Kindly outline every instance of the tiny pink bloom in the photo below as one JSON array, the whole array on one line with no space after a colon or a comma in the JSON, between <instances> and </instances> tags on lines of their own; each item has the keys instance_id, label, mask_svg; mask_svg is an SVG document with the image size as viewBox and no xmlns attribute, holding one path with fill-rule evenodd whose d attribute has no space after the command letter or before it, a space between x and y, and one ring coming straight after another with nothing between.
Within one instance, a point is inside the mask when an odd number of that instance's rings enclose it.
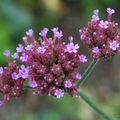
<instances>
[{"instance_id":1,"label":"tiny pink bloom","mask_svg":"<svg viewBox=\"0 0 120 120\"><path fill-rule=\"evenodd\" d=\"M93 11L93 14L98 16L99 12L99 10L97 9Z\"/></svg>"},{"instance_id":2,"label":"tiny pink bloom","mask_svg":"<svg viewBox=\"0 0 120 120\"><path fill-rule=\"evenodd\" d=\"M80 73L78 72L76 75L76 79L81 80L82 77Z\"/></svg>"},{"instance_id":3,"label":"tiny pink bloom","mask_svg":"<svg viewBox=\"0 0 120 120\"><path fill-rule=\"evenodd\" d=\"M43 37L45 37L46 36L48 32L48 28L43 28L43 30L38 34L41 35Z\"/></svg>"},{"instance_id":4,"label":"tiny pink bloom","mask_svg":"<svg viewBox=\"0 0 120 120\"><path fill-rule=\"evenodd\" d=\"M15 59L19 58L19 57L18 53L15 53L11 56Z\"/></svg>"},{"instance_id":5,"label":"tiny pink bloom","mask_svg":"<svg viewBox=\"0 0 120 120\"><path fill-rule=\"evenodd\" d=\"M3 67L0 67L0 74L4 73L3 72Z\"/></svg>"},{"instance_id":6,"label":"tiny pink bloom","mask_svg":"<svg viewBox=\"0 0 120 120\"><path fill-rule=\"evenodd\" d=\"M24 48L29 51L30 50L32 50L33 46L32 44L28 45Z\"/></svg>"},{"instance_id":7,"label":"tiny pink bloom","mask_svg":"<svg viewBox=\"0 0 120 120\"><path fill-rule=\"evenodd\" d=\"M80 62L84 63L87 62L87 59L85 55L81 54L79 57Z\"/></svg>"},{"instance_id":8,"label":"tiny pink bloom","mask_svg":"<svg viewBox=\"0 0 120 120\"><path fill-rule=\"evenodd\" d=\"M0 100L0 107L1 107L5 104L4 100Z\"/></svg>"},{"instance_id":9,"label":"tiny pink bloom","mask_svg":"<svg viewBox=\"0 0 120 120\"><path fill-rule=\"evenodd\" d=\"M29 67L25 67L24 65L21 65L21 69L19 69L19 75L24 79L28 78L29 74Z\"/></svg>"},{"instance_id":10,"label":"tiny pink bloom","mask_svg":"<svg viewBox=\"0 0 120 120\"><path fill-rule=\"evenodd\" d=\"M77 53L78 52L77 49L79 49L79 45L78 44L74 45L73 42L70 42L70 43L66 45L65 53L66 52L73 53Z\"/></svg>"},{"instance_id":11,"label":"tiny pink bloom","mask_svg":"<svg viewBox=\"0 0 120 120\"><path fill-rule=\"evenodd\" d=\"M72 84L70 80L65 81L65 84L64 84L66 88L68 88L72 87Z\"/></svg>"},{"instance_id":12,"label":"tiny pink bloom","mask_svg":"<svg viewBox=\"0 0 120 120\"><path fill-rule=\"evenodd\" d=\"M25 43L27 42L28 38L29 37L25 36L22 38Z\"/></svg>"},{"instance_id":13,"label":"tiny pink bloom","mask_svg":"<svg viewBox=\"0 0 120 120\"><path fill-rule=\"evenodd\" d=\"M19 44L17 48L16 49L18 53L21 52L23 52L24 48L22 44Z\"/></svg>"},{"instance_id":14,"label":"tiny pink bloom","mask_svg":"<svg viewBox=\"0 0 120 120\"><path fill-rule=\"evenodd\" d=\"M113 40L115 41L110 42L110 45L109 46L113 51L118 49L120 46L119 42L118 44L117 41Z\"/></svg>"},{"instance_id":15,"label":"tiny pink bloom","mask_svg":"<svg viewBox=\"0 0 120 120\"><path fill-rule=\"evenodd\" d=\"M15 72L11 74L12 79L17 80L19 77L18 73L17 75L16 72Z\"/></svg>"},{"instance_id":16,"label":"tiny pink bloom","mask_svg":"<svg viewBox=\"0 0 120 120\"><path fill-rule=\"evenodd\" d=\"M64 96L64 92L60 89L56 89L54 95L58 98L63 97Z\"/></svg>"},{"instance_id":17,"label":"tiny pink bloom","mask_svg":"<svg viewBox=\"0 0 120 120\"><path fill-rule=\"evenodd\" d=\"M30 80L28 83L29 86L33 88L36 88L38 86L35 80Z\"/></svg>"},{"instance_id":18,"label":"tiny pink bloom","mask_svg":"<svg viewBox=\"0 0 120 120\"><path fill-rule=\"evenodd\" d=\"M73 36L69 36L69 38L68 38L70 42L73 42Z\"/></svg>"},{"instance_id":19,"label":"tiny pink bloom","mask_svg":"<svg viewBox=\"0 0 120 120\"><path fill-rule=\"evenodd\" d=\"M10 52L9 50L5 50L4 54L7 58L8 56L9 58Z\"/></svg>"},{"instance_id":20,"label":"tiny pink bloom","mask_svg":"<svg viewBox=\"0 0 120 120\"><path fill-rule=\"evenodd\" d=\"M38 47L37 52L43 54L45 53L46 49L45 47Z\"/></svg>"},{"instance_id":21,"label":"tiny pink bloom","mask_svg":"<svg viewBox=\"0 0 120 120\"><path fill-rule=\"evenodd\" d=\"M100 51L98 47L96 47L92 49L92 53L99 54Z\"/></svg>"},{"instance_id":22,"label":"tiny pink bloom","mask_svg":"<svg viewBox=\"0 0 120 120\"><path fill-rule=\"evenodd\" d=\"M100 27L106 29L108 28L108 23L109 25L108 21L105 21L101 20L99 24Z\"/></svg>"},{"instance_id":23,"label":"tiny pink bloom","mask_svg":"<svg viewBox=\"0 0 120 120\"><path fill-rule=\"evenodd\" d=\"M33 36L33 32L34 33L32 29L28 29L30 30L26 31L26 35L31 36Z\"/></svg>"},{"instance_id":24,"label":"tiny pink bloom","mask_svg":"<svg viewBox=\"0 0 120 120\"><path fill-rule=\"evenodd\" d=\"M107 12L110 16L111 15L116 12L114 11L116 10L109 8L107 8Z\"/></svg>"},{"instance_id":25,"label":"tiny pink bloom","mask_svg":"<svg viewBox=\"0 0 120 120\"><path fill-rule=\"evenodd\" d=\"M28 54L27 56L24 52L20 58L20 59L22 62L26 62L28 59Z\"/></svg>"}]
</instances>

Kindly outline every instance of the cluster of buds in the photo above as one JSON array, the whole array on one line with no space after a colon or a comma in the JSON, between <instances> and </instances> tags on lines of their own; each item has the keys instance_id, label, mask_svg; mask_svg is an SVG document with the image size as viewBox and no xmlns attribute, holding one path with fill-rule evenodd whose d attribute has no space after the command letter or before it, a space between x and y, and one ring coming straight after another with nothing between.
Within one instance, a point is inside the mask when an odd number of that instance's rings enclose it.
<instances>
[{"instance_id":1,"label":"cluster of buds","mask_svg":"<svg viewBox=\"0 0 120 120\"><path fill-rule=\"evenodd\" d=\"M23 91L23 87L34 89L33 95L34 94L35 95L39 94L42 95L46 94L50 96L54 96L58 98L63 97L65 92L73 96L77 96L78 94L78 87L76 86L76 82L81 79L81 75L78 71L77 69L80 64L83 63L87 62L87 58L83 54L79 55L78 53L79 45L73 43L73 38L71 35L69 38L69 43L67 44L61 40L63 35L61 30L60 32L57 27L52 29L53 34L53 38L48 38L47 35L48 30L49 29L45 28L39 33L41 35L40 40L37 41L34 35L34 33L32 29L30 29L26 32L26 36L23 37L23 44L19 44L17 48L16 47L16 52L12 55L14 62L10 62L10 53L7 49L4 53L6 55L8 62L8 67L4 68L0 67L0 92L4 97L3 101L2 99L1 101L1 105L10 100L14 97L19 97ZM19 61L20 64L21 62L21 66L17 66L15 61ZM25 82L26 78L28 80Z\"/></svg>"},{"instance_id":2,"label":"cluster of buds","mask_svg":"<svg viewBox=\"0 0 120 120\"><path fill-rule=\"evenodd\" d=\"M23 88L24 78L21 76L23 76L22 72L24 72L20 67L20 70L15 61L13 62L10 61L10 53L7 49L4 53L6 55L8 62L8 66L4 68L2 67L0 67L0 93L2 97L2 99L0 101L0 106L1 106L12 99L17 97L21 96L22 92L23 92ZM16 80L15 75L15 74L17 75L18 73L18 77Z\"/></svg>"},{"instance_id":3,"label":"cluster of buds","mask_svg":"<svg viewBox=\"0 0 120 120\"><path fill-rule=\"evenodd\" d=\"M118 32L118 23L112 22L111 19L112 14L116 11L110 8L107 8L107 19L106 21L100 20L99 15L99 11L98 9L93 11L93 14L92 19L89 23L88 21L88 27L86 27L82 29L80 29L80 37L83 43L85 43L89 48L93 57L93 58L108 57L112 56L116 54L120 54L120 32Z\"/></svg>"}]
</instances>

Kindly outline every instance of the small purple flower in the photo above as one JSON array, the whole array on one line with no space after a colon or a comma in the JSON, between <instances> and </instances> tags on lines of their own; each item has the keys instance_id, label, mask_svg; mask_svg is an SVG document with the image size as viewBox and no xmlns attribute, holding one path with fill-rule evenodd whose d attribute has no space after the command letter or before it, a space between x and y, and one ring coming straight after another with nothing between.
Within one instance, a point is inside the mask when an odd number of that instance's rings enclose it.
<instances>
[{"instance_id":1,"label":"small purple flower","mask_svg":"<svg viewBox=\"0 0 120 120\"><path fill-rule=\"evenodd\" d=\"M109 48L110 47L113 51L118 50L116 49L120 47L120 46L119 42L118 44L117 41L113 40L115 41L110 42Z\"/></svg>"},{"instance_id":2,"label":"small purple flower","mask_svg":"<svg viewBox=\"0 0 120 120\"><path fill-rule=\"evenodd\" d=\"M8 56L9 58L10 52L9 50L5 50L4 54L7 58Z\"/></svg>"},{"instance_id":3,"label":"small purple flower","mask_svg":"<svg viewBox=\"0 0 120 120\"><path fill-rule=\"evenodd\" d=\"M59 28L58 27L51 29L54 34L56 34L56 31L57 33Z\"/></svg>"},{"instance_id":4,"label":"small purple flower","mask_svg":"<svg viewBox=\"0 0 120 120\"><path fill-rule=\"evenodd\" d=\"M38 34L41 35L43 37L45 37L46 36L48 32L48 28L43 28L43 30Z\"/></svg>"},{"instance_id":5,"label":"small purple flower","mask_svg":"<svg viewBox=\"0 0 120 120\"><path fill-rule=\"evenodd\" d=\"M100 51L98 47L96 47L92 49L92 53L99 54Z\"/></svg>"},{"instance_id":6,"label":"small purple flower","mask_svg":"<svg viewBox=\"0 0 120 120\"><path fill-rule=\"evenodd\" d=\"M0 100L0 107L1 107L5 104L4 100Z\"/></svg>"},{"instance_id":7,"label":"small purple flower","mask_svg":"<svg viewBox=\"0 0 120 120\"><path fill-rule=\"evenodd\" d=\"M93 14L98 16L99 12L99 10L97 9L93 11Z\"/></svg>"},{"instance_id":8,"label":"small purple flower","mask_svg":"<svg viewBox=\"0 0 120 120\"><path fill-rule=\"evenodd\" d=\"M45 53L46 49L45 47L38 47L37 52L43 54Z\"/></svg>"},{"instance_id":9,"label":"small purple flower","mask_svg":"<svg viewBox=\"0 0 120 120\"><path fill-rule=\"evenodd\" d=\"M80 73L78 72L76 75L76 79L79 80L81 80L82 77Z\"/></svg>"},{"instance_id":10,"label":"small purple flower","mask_svg":"<svg viewBox=\"0 0 120 120\"><path fill-rule=\"evenodd\" d=\"M73 42L73 36L69 36L68 38L70 42Z\"/></svg>"},{"instance_id":11,"label":"small purple flower","mask_svg":"<svg viewBox=\"0 0 120 120\"><path fill-rule=\"evenodd\" d=\"M29 37L33 36L33 32L34 33L32 29L28 29L30 30L26 31L26 35L31 36Z\"/></svg>"},{"instance_id":12,"label":"small purple flower","mask_svg":"<svg viewBox=\"0 0 120 120\"><path fill-rule=\"evenodd\" d=\"M79 46L78 44L74 45L73 42L70 42L70 43L66 45L65 53L66 52L73 53L77 53L78 51L76 50L80 47Z\"/></svg>"},{"instance_id":13,"label":"small purple flower","mask_svg":"<svg viewBox=\"0 0 120 120\"><path fill-rule=\"evenodd\" d=\"M99 16L95 15L92 16L92 21L98 21L99 20Z\"/></svg>"},{"instance_id":14,"label":"small purple flower","mask_svg":"<svg viewBox=\"0 0 120 120\"><path fill-rule=\"evenodd\" d=\"M28 83L29 86L33 88L36 88L38 86L35 80L30 80Z\"/></svg>"},{"instance_id":15,"label":"small purple flower","mask_svg":"<svg viewBox=\"0 0 120 120\"><path fill-rule=\"evenodd\" d=\"M100 27L106 29L108 28L108 23L109 25L108 21L105 21L101 20L99 24Z\"/></svg>"},{"instance_id":16,"label":"small purple flower","mask_svg":"<svg viewBox=\"0 0 120 120\"><path fill-rule=\"evenodd\" d=\"M19 57L18 53L15 53L11 56L15 59L19 58Z\"/></svg>"},{"instance_id":17,"label":"small purple flower","mask_svg":"<svg viewBox=\"0 0 120 120\"><path fill-rule=\"evenodd\" d=\"M32 44L28 45L24 48L29 51L30 50L32 50L33 46Z\"/></svg>"},{"instance_id":18,"label":"small purple flower","mask_svg":"<svg viewBox=\"0 0 120 120\"><path fill-rule=\"evenodd\" d=\"M23 39L24 43L27 43L28 38L29 37L25 36L21 39Z\"/></svg>"},{"instance_id":19,"label":"small purple flower","mask_svg":"<svg viewBox=\"0 0 120 120\"><path fill-rule=\"evenodd\" d=\"M84 40L86 36L83 34L81 34L80 37L81 40Z\"/></svg>"},{"instance_id":20,"label":"small purple flower","mask_svg":"<svg viewBox=\"0 0 120 120\"><path fill-rule=\"evenodd\" d=\"M4 73L3 72L3 67L0 67L0 74Z\"/></svg>"},{"instance_id":21,"label":"small purple flower","mask_svg":"<svg viewBox=\"0 0 120 120\"><path fill-rule=\"evenodd\" d=\"M56 89L54 95L58 98L63 97L64 96L64 92L60 89Z\"/></svg>"},{"instance_id":22,"label":"small purple flower","mask_svg":"<svg viewBox=\"0 0 120 120\"><path fill-rule=\"evenodd\" d=\"M87 62L87 59L85 55L81 54L79 57L80 62L84 63Z\"/></svg>"},{"instance_id":23,"label":"small purple flower","mask_svg":"<svg viewBox=\"0 0 120 120\"><path fill-rule=\"evenodd\" d=\"M19 75L24 79L28 78L29 74L29 67L25 67L24 65L21 65L21 69L19 69Z\"/></svg>"},{"instance_id":24,"label":"small purple flower","mask_svg":"<svg viewBox=\"0 0 120 120\"><path fill-rule=\"evenodd\" d=\"M67 80L67 82L66 80L64 84L66 88L68 88L72 87L72 82L69 80Z\"/></svg>"},{"instance_id":25,"label":"small purple flower","mask_svg":"<svg viewBox=\"0 0 120 120\"><path fill-rule=\"evenodd\" d=\"M107 8L107 12L110 16L111 15L116 12L114 11L116 10L109 8Z\"/></svg>"},{"instance_id":26,"label":"small purple flower","mask_svg":"<svg viewBox=\"0 0 120 120\"><path fill-rule=\"evenodd\" d=\"M22 62L26 62L28 58L28 54L27 56L24 52L20 58L20 59Z\"/></svg>"},{"instance_id":27,"label":"small purple flower","mask_svg":"<svg viewBox=\"0 0 120 120\"><path fill-rule=\"evenodd\" d=\"M60 32L56 32L56 36L57 38L61 38L63 35L61 30Z\"/></svg>"},{"instance_id":28,"label":"small purple flower","mask_svg":"<svg viewBox=\"0 0 120 120\"><path fill-rule=\"evenodd\" d=\"M17 80L19 77L19 75L15 72L14 71L11 75L12 79Z\"/></svg>"},{"instance_id":29,"label":"small purple flower","mask_svg":"<svg viewBox=\"0 0 120 120\"><path fill-rule=\"evenodd\" d=\"M23 52L24 48L22 44L19 44L17 48L16 49L18 53L21 52Z\"/></svg>"}]
</instances>

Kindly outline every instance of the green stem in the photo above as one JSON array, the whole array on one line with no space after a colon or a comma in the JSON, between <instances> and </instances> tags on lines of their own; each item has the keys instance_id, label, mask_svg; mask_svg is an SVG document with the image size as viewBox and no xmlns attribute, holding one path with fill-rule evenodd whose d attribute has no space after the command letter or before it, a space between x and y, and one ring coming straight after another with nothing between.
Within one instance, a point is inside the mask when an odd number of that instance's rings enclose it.
<instances>
[{"instance_id":1,"label":"green stem","mask_svg":"<svg viewBox=\"0 0 120 120\"><path fill-rule=\"evenodd\" d=\"M91 73L94 69L99 60L100 59L94 59L91 63L83 74L82 77L82 79L77 82L76 85L78 86L82 85Z\"/></svg>"},{"instance_id":2,"label":"green stem","mask_svg":"<svg viewBox=\"0 0 120 120\"><path fill-rule=\"evenodd\" d=\"M84 93L85 92L80 91L79 94L82 99L92 108L100 115L102 116L100 117L102 117L106 120L116 120L114 119L103 111L104 110L101 110L95 102Z\"/></svg>"}]
</instances>

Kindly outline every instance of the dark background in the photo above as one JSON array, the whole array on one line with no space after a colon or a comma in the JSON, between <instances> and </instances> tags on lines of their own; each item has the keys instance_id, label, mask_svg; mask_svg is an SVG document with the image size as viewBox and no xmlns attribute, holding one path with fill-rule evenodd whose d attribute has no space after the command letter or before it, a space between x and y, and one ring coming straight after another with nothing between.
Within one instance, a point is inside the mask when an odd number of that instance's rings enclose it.
<instances>
[{"instance_id":1,"label":"dark background","mask_svg":"<svg viewBox=\"0 0 120 120\"><path fill-rule=\"evenodd\" d=\"M109 7L114 8L116 12L113 16L112 19L119 23L120 23L120 0L0 0L0 65L4 67L7 63L3 52L5 49L9 49L13 53L18 43L22 42L21 38L25 35L25 31L32 27L35 31L36 36L38 39L38 34L40 30L44 27L51 28L57 26L63 31L64 35L64 39L66 42L69 35L73 35L76 43L79 42L81 47L80 52L86 54L89 59L88 62L80 67L82 73L88 65L92 59L89 55L88 49L81 42L79 38L79 29L83 27L83 26L87 26L87 22L91 19L92 13L93 10L98 8L100 11L101 20L106 18L106 8ZM8 104L1 108L0 109L0 120L104 120L98 116L93 110L80 99L74 98L66 94L65 97L59 100L55 98L46 96L33 96L31 90L22 97L12 101ZM83 85L81 89L85 90L92 98L96 100L99 105L103 108L103 110L114 116L116 118L120 119L120 56L115 56L117 57L112 58L107 61L102 60L96 67L96 68L89 78L87 82Z\"/></svg>"}]
</instances>

